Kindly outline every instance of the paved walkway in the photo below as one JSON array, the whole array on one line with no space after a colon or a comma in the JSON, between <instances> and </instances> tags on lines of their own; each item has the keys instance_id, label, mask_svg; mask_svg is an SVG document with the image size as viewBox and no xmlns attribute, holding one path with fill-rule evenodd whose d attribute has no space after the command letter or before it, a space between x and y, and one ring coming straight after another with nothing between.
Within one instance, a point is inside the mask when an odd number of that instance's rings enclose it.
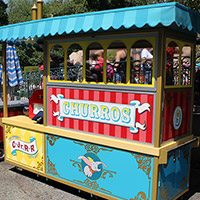
<instances>
[{"instance_id":1,"label":"paved walkway","mask_svg":"<svg viewBox=\"0 0 200 200\"><path fill-rule=\"evenodd\" d=\"M85 193L78 193L78 191L77 190L55 182L50 181L46 181L46 179L42 177L37 177L36 175L29 172L23 170L22 172L18 171L15 167L9 164L4 162L0 162L0 200L83 200L88 199Z\"/></svg>"}]
</instances>

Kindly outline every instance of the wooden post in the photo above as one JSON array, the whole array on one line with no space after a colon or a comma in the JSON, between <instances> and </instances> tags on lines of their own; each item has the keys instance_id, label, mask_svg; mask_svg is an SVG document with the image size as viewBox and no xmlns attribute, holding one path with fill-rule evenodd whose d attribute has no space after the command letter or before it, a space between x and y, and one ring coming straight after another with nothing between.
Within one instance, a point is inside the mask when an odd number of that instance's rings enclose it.
<instances>
[{"instance_id":1,"label":"wooden post","mask_svg":"<svg viewBox=\"0 0 200 200\"><path fill-rule=\"evenodd\" d=\"M37 7L35 2L32 8L32 20L36 20L37 18Z\"/></svg>"},{"instance_id":2,"label":"wooden post","mask_svg":"<svg viewBox=\"0 0 200 200\"><path fill-rule=\"evenodd\" d=\"M161 131L162 113L163 92L164 87L163 84L163 72L165 64L164 64L165 62L164 57L166 49L165 48L165 39L164 30L161 30L159 33L158 46L158 52L157 71L157 86L156 105L156 109L155 122L156 120L155 127L154 146L155 147L160 147L160 140L161 134L160 136Z\"/></svg>"},{"instance_id":3,"label":"wooden post","mask_svg":"<svg viewBox=\"0 0 200 200\"><path fill-rule=\"evenodd\" d=\"M3 42L2 55L3 72L3 115L4 117L8 117L8 113L7 100L7 80L6 65L6 42Z\"/></svg>"},{"instance_id":4,"label":"wooden post","mask_svg":"<svg viewBox=\"0 0 200 200\"><path fill-rule=\"evenodd\" d=\"M43 0L37 0L37 19L42 19L43 17Z\"/></svg>"},{"instance_id":5,"label":"wooden post","mask_svg":"<svg viewBox=\"0 0 200 200\"><path fill-rule=\"evenodd\" d=\"M44 63L43 79L43 125L46 126L47 124L47 87L46 89L47 83L47 74L48 58L49 58L48 55L47 48L48 50L47 46L47 42L45 40L44 42L44 50L43 48L44 53L43 62L44 60L43 65Z\"/></svg>"}]
</instances>

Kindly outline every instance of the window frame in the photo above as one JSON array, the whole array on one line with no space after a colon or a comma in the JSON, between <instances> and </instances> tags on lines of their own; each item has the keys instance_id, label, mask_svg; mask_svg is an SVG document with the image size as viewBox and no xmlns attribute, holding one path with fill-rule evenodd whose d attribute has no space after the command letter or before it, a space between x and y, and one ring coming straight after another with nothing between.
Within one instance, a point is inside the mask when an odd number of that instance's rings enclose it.
<instances>
[{"instance_id":1,"label":"window frame","mask_svg":"<svg viewBox=\"0 0 200 200\"><path fill-rule=\"evenodd\" d=\"M112 87L113 86L126 86L137 87L154 88L155 86L156 78L157 56L156 58L157 52L156 46L157 40L157 34L154 34L150 33L152 34L147 34L118 36L103 37L79 39L71 39L52 41L47 42L48 54L47 58L48 58L47 62L48 66L47 75L47 83L59 83L72 83L79 84L96 85L100 85L104 86L107 85ZM149 42L152 46L153 50L153 61L152 80L152 84L142 84L130 83L130 72L131 58L130 54L131 48L138 40L145 40ZM107 50L110 44L111 44L116 41L119 41L123 43L126 47L127 51L127 64L126 83L118 83L106 82L107 70L106 71L107 62L106 64L107 54ZM104 51L104 55L103 82L87 82L86 79L86 51L88 47L88 46L93 43L99 43L102 47ZM74 44L79 44L83 51L83 80L82 82L76 81L68 81L67 78L67 52L69 47ZM64 51L64 80L50 80L50 54L51 48L56 45L58 45L62 47Z\"/></svg>"},{"instance_id":2,"label":"window frame","mask_svg":"<svg viewBox=\"0 0 200 200\"><path fill-rule=\"evenodd\" d=\"M194 56L193 51L194 53L194 45L193 43L182 40L174 39L175 38L166 37L165 54L164 77L164 87L167 88L190 88L192 87L193 77L194 68L193 66ZM179 73L178 80L178 85L167 85L166 82L167 74L166 74L167 56L167 52L166 50L170 42L173 42L177 44L179 48L179 68L178 75ZM181 76L182 62L181 64L182 50L184 46L190 46L191 48L191 77L190 84L186 85L182 85L181 82Z\"/></svg>"}]
</instances>

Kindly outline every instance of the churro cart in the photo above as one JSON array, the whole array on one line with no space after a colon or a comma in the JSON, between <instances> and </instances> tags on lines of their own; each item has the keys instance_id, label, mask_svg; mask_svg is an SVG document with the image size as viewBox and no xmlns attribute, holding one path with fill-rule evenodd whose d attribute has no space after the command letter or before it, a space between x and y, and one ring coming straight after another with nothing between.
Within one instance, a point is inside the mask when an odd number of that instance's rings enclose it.
<instances>
[{"instance_id":1,"label":"churro cart","mask_svg":"<svg viewBox=\"0 0 200 200\"><path fill-rule=\"evenodd\" d=\"M194 71L194 58L196 37L200 30L200 15L177 3L160 4L103 11L50 18L0 27L0 39L3 43L5 57L5 41L11 39L18 39L34 37L42 37L44 54L43 124L39 124L30 118L25 116L5 117L1 120L5 130L4 144L5 152L5 161L21 168L98 196L108 199L142 199L149 200L176 199L184 194L189 188L189 178L191 147L197 143L197 139L192 134L192 130ZM6 94L6 72L4 63L4 93ZM4 103L4 116L7 116L7 103ZM8 101L4 94L4 102Z\"/></svg>"}]
</instances>

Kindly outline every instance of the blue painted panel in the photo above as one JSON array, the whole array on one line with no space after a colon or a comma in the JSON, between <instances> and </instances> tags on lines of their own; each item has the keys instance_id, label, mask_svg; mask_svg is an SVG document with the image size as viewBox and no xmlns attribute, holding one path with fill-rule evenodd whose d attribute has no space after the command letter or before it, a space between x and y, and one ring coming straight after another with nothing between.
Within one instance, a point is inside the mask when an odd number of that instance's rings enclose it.
<instances>
[{"instance_id":1,"label":"blue painted panel","mask_svg":"<svg viewBox=\"0 0 200 200\"><path fill-rule=\"evenodd\" d=\"M191 145L187 145L177 150L177 157L178 161L176 167L176 188L178 192L179 193L180 193L186 189L188 186L189 188L189 178L190 160L190 155Z\"/></svg>"},{"instance_id":2,"label":"blue painted panel","mask_svg":"<svg viewBox=\"0 0 200 200\"><path fill-rule=\"evenodd\" d=\"M47 167L46 173L52 176L91 190L117 198L122 199L140 198L141 196L151 199L153 169L153 157L132 152L123 151L92 144L82 142L54 136L48 135L46 137L47 141L46 145Z\"/></svg>"},{"instance_id":3,"label":"blue painted panel","mask_svg":"<svg viewBox=\"0 0 200 200\"><path fill-rule=\"evenodd\" d=\"M176 156L176 152L174 151L175 152L170 152L170 154L168 154L168 161L166 165L160 165L159 168L159 186L158 199L161 200L166 198L163 197L167 196L168 197L167 199L171 199L171 197L175 194L176 194L175 178L176 174Z\"/></svg>"},{"instance_id":4,"label":"blue painted panel","mask_svg":"<svg viewBox=\"0 0 200 200\"><path fill-rule=\"evenodd\" d=\"M165 198L169 200L174 198L179 194L185 190L189 185L188 175L190 166L190 152L191 146L187 145L180 148L169 153L168 157L168 161L167 165L160 165L159 176L159 200L164 199L166 199Z\"/></svg>"}]
</instances>

